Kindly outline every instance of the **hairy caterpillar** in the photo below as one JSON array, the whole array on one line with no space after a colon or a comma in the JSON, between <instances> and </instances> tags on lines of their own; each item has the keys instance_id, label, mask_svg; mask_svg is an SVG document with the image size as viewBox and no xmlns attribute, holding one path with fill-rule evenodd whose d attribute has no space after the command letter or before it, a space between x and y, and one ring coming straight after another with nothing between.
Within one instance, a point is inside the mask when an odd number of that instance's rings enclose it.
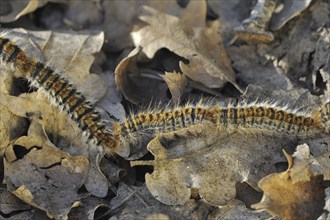
<instances>
[{"instance_id":1,"label":"hairy caterpillar","mask_svg":"<svg viewBox=\"0 0 330 220\"><path fill-rule=\"evenodd\" d=\"M79 91L56 71L44 64L29 56L17 45L3 34L4 35L0 35L0 59L1 64L7 67L12 67L17 71L24 73L25 78L38 88L42 88L45 93L60 107L76 122L80 129L86 133L89 139L94 144L102 146L111 153L117 152L118 140L107 127L100 117L100 115Z\"/></svg>"},{"instance_id":2,"label":"hairy caterpillar","mask_svg":"<svg viewBox=\"0 0 330 220\"><path fill-rule=\"evenodd\" d=\"M40 88L75 121L82 131L86 131L89 139L95 144L102 147L107 151L111 153L124 152L120 150L138 142L149 136L154 136L159 133L169 132L174 131L203 123L211 123L221 129L235 130L236 129L249 131L255 129L264 132L277 133L298 136L312 135L318 133L329 133L330 101L323 105L321 109L310 113L279 106L279 105L265 102L261 103L256 102L247 104L242 102L235 105L231 104L226 106L216 105L209 105L200 103L195 105L188 105L172 109L155 111L150 111L133 115L122 123L116 122L110 130L101 119L100 115L79 91L63 77L54 70L46 65L29 56L18 46L12 41L5 37L0 35L0 60L3 66L13 66L17 71L25 73L25 77L33 84Z\"/></svg>"},{"instance_id":3,"label":"hairy caterpillar","mask_svg":"<svg viewBox=\"0 0 330 220\"><path fill-rule=\"evenodd\" d=\"M163 133L172 131L203 123L210 123L216 126L220 129L239 130L248 132L253 130L265 133L275 133L296 136L307 136L320 133L330 133L330 102L327 103L320 109L310 113L291 109L287 107L282 107L274 103L252 103L248 104L243 102L236 105L230 104L226 106L216 105L204 105L200 103L196 105L189 105L167 110L142 113L133 115L122 123L117 125L117 135L122 137L120 143L131 144L129 143L139 142L143 135L149 135L153 136L158 133Z\"/></svg>"}]
</instances>

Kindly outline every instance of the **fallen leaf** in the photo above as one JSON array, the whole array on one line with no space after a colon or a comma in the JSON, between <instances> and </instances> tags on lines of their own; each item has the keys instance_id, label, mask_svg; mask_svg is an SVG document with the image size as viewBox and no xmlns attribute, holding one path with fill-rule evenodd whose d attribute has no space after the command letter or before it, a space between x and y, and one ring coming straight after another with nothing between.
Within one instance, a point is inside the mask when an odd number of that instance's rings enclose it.
<instances>
[{"instance_id":1,"label":"fallen leaf","mask_svg":"<svg viewBox=\"0 0 330 220\"><path fill-rule=\"evenodd\" d=\"M0 118L1 116L0 125L0 141L1 139L0 148L0 154L2 157L6 148L10 143L11 141L25 133L27 130L27 123L25 119L14 114L7 108L3 105L0 105ZM13 76L5 73L4 71L0 71L0 74L4 74L0 78L0 94L6 94L11 93L13 92L11 91L17 92L13 82ZM3 97L0 95L0 101Z\"/></svg>"},{"instance_id":2,"label":"fallen leaf","mask_svg":"<svg viewBox=\"0 0 330 220\"><path fill-rule=\"evenodd\" d=\"M4 157L5 179L8 189L12 191L14 195L21 199L25 202L42 210L46 211L48 216L57 219L65 219L71 208L76 206L80 199L80 197L77 192L80 187L85 183L89 169L89 163L87 158L81 156L73 157L69 154L59 150L48 140L42 127L33 121L31 127L34 127L34 131L27 136L23 136L15 141L13 144L6 149Z\"/></svg>"},{"instance_id":3,"label":"fallen leaf","mask_svg":"<svg viewBox=\"0 0 330 220\"><path fill-rule=\"evenodd\" d=\"M140 8L145 5L156 9L163 12L167 12L173 15L178 15L182 8L178 5L176 0L159 1L149 0L142 0L138 1L103 1L103 8L106 8L105 14L105 18L104 23L100 26L105 32L107 36L108 41L107 48L112 51L114 50L116 51L121 50L125 48L133 46L133 43L130 34L139 23L141 23L136 20L140 13ZM197 16L189 16L193 18ZM98 25L96 28L100 29ZM128 13L122 13L123 11Z\"/></svg>"},{"instance_id":4,"label":"fallen leaf","mask_svg":"<svg viewBox=\"0 0 330 220\"><path fill-rule=\"evenodd\" d=\"M66 114L60 111L54 106L49 105L47 97L39 93L31 93L29 94L23 94L19 97L16 97L3 94L0 97L0 104L7 107L13 114L23 117L37 115L37 118L42 117L38 121L45 126L45 129L48 134L52 134L52 139L56 142L56 146L75 155L86 155L90 160L91 166L89 170L88 179L85 184L88 191L95 195L102 197L106 196L108 191L108 181L99 169L99 163L103 155L96 149L91 147L86 144L79 128L73 121L69 120Z\"/></svg>"},{"instance_id":5,"label":"fallen leaf","mask_svg":"<svg viewBox=\"0 0 330 220\"><path fill-rule=\"evenodd\" d=\"M165 80L165 81L170 91L172 96L172 100L176 103L179 103L181 96L183 95L189 84L189 82L186 76L177 72L173 71L175 72L165 72L165 75L161 77Z\"/></svg>"},{"instance_id":6,"label":"fallen leaf","mask_svg":"<svg viewBox=\"0 0 330 220\"><path fill-rule=\"evenodd\" d=\"M185 130L159 135L148 144L148 149L155 157L155 161L132 161L131 166L144 165L154 166L154 170L152 174L146 174L146 183L153 196L163 203L170 205L183 204L190 198L192 189L197 189L201 197L207 202L213 205L225 205L234 199L236 195L235 183L245 181L256 188L257 179L261 178L261 173L267 173L275 169L274 163L281 161L280 152L277 146L280 140L276 139L270 139L266 137L250 135L230 134L225 131L219 132L213 125L207 124L201 124ZM273 155L271 160L269 155Z\"/></svg>"},{"instance_id":7,"label":"fallen leaf","mask_svg":"<svg viewBox=\"0 0 330 220\"><path fill-rule=\"evenodd\" d=\"M115 78L116 84L118 88L123 94L126 99L135 104L148 104L151 102L166 102L167 99L166 94L167 88L165 84L156 73L158 72L150 70L150 76L156 75L156 80L155 77L143 77L142 74L147 74L149 70L143 69L138 69L137 65L137 61L141 48L137 47L132 51L123 59L120 62L117 66L115 70Z\"/></svg>"},{"instance_id":8,"label":"fallen leaf","mask_svg":"<svg viewBox=\"0 0 330 220\"><path fill-rule=\"evenodd\" d=\"M36 9L41 7L45 5L48 1L49 0L13 0L7 1L5 0L1 2L1 10L0 21L3 22L10 22L14 21L27 14L35 11Z\"/></svg>"},{"instance_id":9,"label":"fallen leaf","mask_svg":"<svg viewBox=\"0 0 330 220\"><path fill-rule=\"evenodd\" d=\"M278 13L274 13L271 20L270 24L270 28L273 30L278 30L284 26L287 22L291 20L295 17L297 16L310 5L311 1L312 0L294 1L288 0L284 0L283 3L283 9Z\"/></svg>"},{"instance_id":10,"label":"fallen leaf","mask_svg":"<svg viewBox=\"0 0 330 220\"><path fill-rule=\"evenodd\" d=\"M315 160L313 156L310 155L309 146L305 144L297 146L296 152L291 156L284 152L288 161L288 168L285 172L272 174L261 179L258 185L264 191L264 196L260 202L252 206L254 209L266 209L271 215L278 216L284 219L315 219L322 214L322 212L325 202L325 189L327 184L323 179L322 169L317 169L319 165Z\"/></svg>"},{"instance_id":11,"label":"fallen leaf","mask_svg":"<svg viewBox=\"0 0 330 220\"><path fill-rule=\"evenodd\" d=\"M180 67L184 74L196 81L200 82L211 88L218 88L223 86L228 81L241 91L235 80L235 74L230 65L230 61L225 51L219 32L219 24L215 21L211 27L206 27L205 21L206 11L206 1L193 1L184 9L182 9L180 17L178 17L162 12L150 7L143 7L143 16L139 16L141 20L148 24L139 30L131 34L135 45L142 46L144 52L148 58L152 58L157 51L162 48L166 48L189 61L189 64L180 63ZM188 22L196 21L196 19L184 19L189 16L193 13L197 18L202 19L196 24Z\"/></svg>"}]
</instances>

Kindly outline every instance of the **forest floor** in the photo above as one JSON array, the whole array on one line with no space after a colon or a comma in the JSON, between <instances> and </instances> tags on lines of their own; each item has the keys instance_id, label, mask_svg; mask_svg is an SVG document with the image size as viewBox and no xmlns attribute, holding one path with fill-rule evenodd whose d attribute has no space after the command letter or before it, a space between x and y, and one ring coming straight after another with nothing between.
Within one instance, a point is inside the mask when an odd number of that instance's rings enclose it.
<instances>
[{"instance_id":1,"label":"forest floor","mask_svg":"<svg viewBox=\"0 0 330 220\"><path fill-rule=\"evenodd\" d=\"M112 131L119 144L106 150L87 141L78 125L83 119L71 120L67 112L58 108L62 101L72 107L59 91L53 98L43 86L29 83L26 79L29 74L19 70L19 54L10 63L6 57L8 43L3 47L0 66L0 146L3 184L0 190L0 219L264 219L268 218L295 219L330 219L330 157L329 116L330 84L330 4L328 0L278 1L273 13L270 8L273 0L268 0L267 8L255 7L263 1L247 0L153 0L131 1L107 0L0 0L1 39L7 38L16 45L31 59L47 65L68 82L61 84L80 92L95 108L102 120ZM266 37L250 32L247 39L241 35L243 20L251 22L264 22ZM307 120L312 120L311 131L301 135L301 130L307 130ZM260 20L250 15L252 10L262 16Z\"/></svg>"}]
</instances>

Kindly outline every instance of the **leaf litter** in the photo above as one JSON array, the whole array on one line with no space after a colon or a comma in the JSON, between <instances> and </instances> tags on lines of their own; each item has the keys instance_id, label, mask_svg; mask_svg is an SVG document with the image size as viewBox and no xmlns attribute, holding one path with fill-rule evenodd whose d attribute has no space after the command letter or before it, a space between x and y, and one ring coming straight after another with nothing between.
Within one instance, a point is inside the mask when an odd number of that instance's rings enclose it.
<instances>
[{"instance_id":1,"label":"leaf litter","mask_svg":"<svg viewBox=\"0 0 330 220\"><path fill-rule=\"evenodd\" d=\"M47 98L33 88L29 89L20 77L25 73L9 72L1 69L0 124L1 149L5 166L5 193L12 192L30 206L21 212L13 211L10 216L18 218L22 215L46 218L37 208L57 219L156 219L188 218L195 219L236 219L240 218L265 219L272 215L288 219L298 219L309 214L314 218L321 216L325 219L329 214L329 196L327 182L329 178L329 138L321 136L299 139L292 139L274 135L229 133L225 131L219 132L211 125L205 124L158 135L145 146L131 146L131 154L125 158L101 154L86 144L78 127L59 109L51 105ZM110 114L120 121L132 112L142 109L151 109L169 102L173 105L216 95L216 100L222 102L224 96L235 97L248 85L243 98L250 101L275 99L285 103L297 101L290 106L303 107L310 110L317 108L330 90L327 45L329 32L324 24L329 23L327 3L306 1L300 5L289 5L284 1L282 12L273 15L271 25L276 22L277 16L283 16L277 26L273 41L269 45L244 43L239 41L229 43L235 29L250 13L242 2L232 1L211 2L197 1L185 2L169 1L131 1L127 2L111 1L96 2L76 1L51 1L26 1L24 7L12 2L4 1L7 8L1 8L1 22L15 21L15 16L20 18L18 26L25 29L11 31L17 36L19 46L66 76L101 112L102 118L111 122ZM306 208L290 208L293 203L304 201L305 197L297 195L294 201L284 196L272 203L273 210L265 202L279 186L289 194L292 189L298 192L307 188L315 191ZM290 164L286 171L277 173L278 165L287 163L281 149L293 155L291 160L301 162ZM291 175L297 169L304 171L293 179L269 178ZM261 192L265 195L258 206L252 206L246 197L254 198L256 204ZM311 155L301 147L304 142L308 144ZM1 205L1 214L4 218L9 212ZM44 31L28 31L32 26ZM91 13L81 13L87 6ZM291 182L297 177L301 178L297 184ZM253 6L253 1L246 1L245 5ZM218 16L210 17L210 9ZM133 46L143 46L134 50ZM77 32L68 29L82 30Z\"/></svg>"}]
</instances>

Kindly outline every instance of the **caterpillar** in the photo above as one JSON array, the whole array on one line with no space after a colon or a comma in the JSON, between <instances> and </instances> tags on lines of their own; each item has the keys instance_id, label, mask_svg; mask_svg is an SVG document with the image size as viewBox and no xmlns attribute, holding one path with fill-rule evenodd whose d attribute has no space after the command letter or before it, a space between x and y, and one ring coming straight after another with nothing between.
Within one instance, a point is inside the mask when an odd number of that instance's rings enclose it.
<instances>
[{"instance_id":1,"label":"caterpillar","mask_svg":"<svg viewBox=\"0 0 330 220\"><path fill-rule=\"evenodd\" d=\"M120 143L125 144L138 143L146 135L154 136L159 133L164 133L174 131L203 123L208 123L215 126L219 129L236 130L247 132L258 132L274 134L278 134L296 136L307 136L320 133L330 133L330 102L328 102L320 109L316 110L311 113L288 108L288 106L280 106L275 103L269 103L265 102L261 103L254 102L249 104L242 102L235 104L229 104L225 106L218 105L206 105L201 102L195 105L187 105L183 107L178 107L173 109L141 113L133 115L117 126L117 133L121 138Z\"/></svg>"},{"instance_id":2,"label":"caterpillar","mask_svg":"<svg viewBox=\"0 0 330 220\"><path fill-rule=\"evenodd\" d=\"M101 119L100 114L92 105L68 80L64 78L57 72L55 70L33 58L31 58L18 46L8 38L6 38L3 33L0 37L0 61L3 66L8 67L12 67L16 71L23 73L25 78L33 85L42 90L53 102L70 116L73 121L75 121L81 130L86 133L88 138L92 143L102 147L111 154L118 151L118 137L115 137L111 131Z\"/></svg>"},{"instance_id":3,"label":"caterpillar","mask_svg":"<svg viewBox=\"0 0 330 220\"><path fill-rule=\"evenodd\" d=\"M63 110L75 121L81 130L87 133L88 140L105 150L111 154L117 153L122 156L128 156L130 150L126 150L131 144L138 144L145 139L152 137L160 133L164 133L173 131L204 123L214 125L219 129L251 131L254 130L264 132L275 133L298 136L303 136L330 132L330 102L329 100L318 110L311 112L306 112L288 108L287 106L281 106L275 103L261 102L229 104L225 106L204 104L201 102L171 109L155 110L133 114L128 118L122 122L115 122L111 130L101 119L100 114L84 96L71 84L55 70L33 58L31 58L18 46L12 41L4 36L0 35L0 61L3 66L11 66L16 70L24 73L25 78L34 85L41 89Z\"/></svg>"}]
</instances>

